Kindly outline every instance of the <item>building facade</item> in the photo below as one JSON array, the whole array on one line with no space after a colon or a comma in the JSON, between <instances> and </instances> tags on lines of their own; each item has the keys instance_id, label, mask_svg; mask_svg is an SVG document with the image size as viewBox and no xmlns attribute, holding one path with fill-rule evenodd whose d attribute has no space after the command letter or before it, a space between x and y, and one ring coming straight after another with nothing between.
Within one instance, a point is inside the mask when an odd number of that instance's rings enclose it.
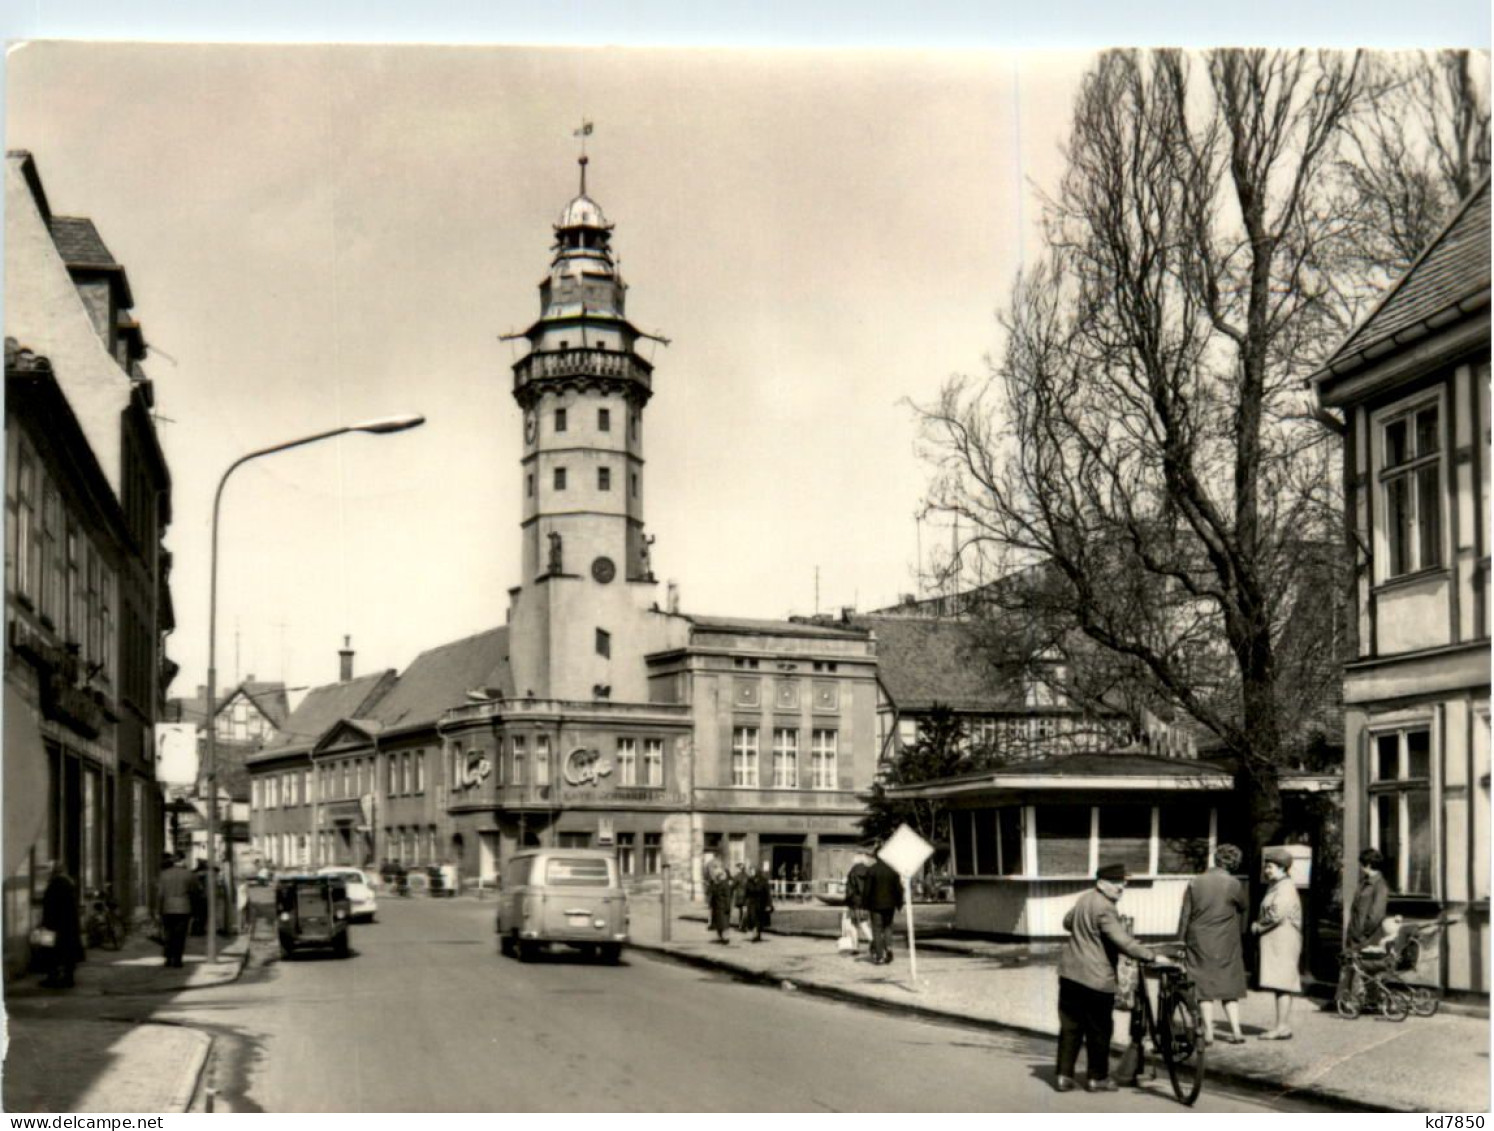
<instances>
[{"instance_id":1,"label":"building facade","mask_svg":"<svg viewBox=\"0 0 1494 1131\"><path fill-rule=\"evenodd\" d=\"M332 839L330 852L364 862L457 863L465 879L492 881L506 856L526 845L551 844L613 848L633 882L655 882L667 866L682 885L698 883L705 858L764 863L805 879L843 874L877 763L875 645L868 630L845 626L686 615L655 577L645 518L645 412L654 391L654 366L638 350L648 336L627 319L626 292L611 245L613 227L586 191L583 156L580 189L556 222L549 270L539 287L540 317L520 335L528 350L512 367L512 390L523 420L519 573L504 626L425 652L375 700L325 726L309 749L271 746L250 761L253 774L292 777L311 762L365 766L366 794L349 795L339 768L325 784L342 811L296 803L310 845L328 844L329 819L367 829L365 840ZM282 803L253 811L251 830L277 852L291 844L282 784L258 795ZM288 730L305 729L293 713Z\"/></svg>"},{"instance_id":2,"label":"building facade","mask_svg":"<svg viewBox=\"0 0 1494 1131\"><path fill-rule=\"evenodd\" d=\"M144 914L149 906L161 847L162 805L155 779L154 729L174 667L165 657L164 641L174 624L162 538L170 516L171 479L153 427L154 388L139 367L145 352L127 279L89 220L53 215L32 156L15 151L7 158L6 279L7 340L6 351L5 958L8 973L27 965L26 938L50 869L60 865L85 889L109 887L126 913Z\"/></svg>"},{"instance_id":3,"label":"building facade","mask_svg":"<svg viewBox=\"0 0 1494 1131\"><path fill-rule=\"evenodd\" d=\"M1344 413L1344 477L1349 547L1357 567L1357 653L1345 668L1344 891L1357 885L1357 855L1368 845L1386 856L1393 911L1415 920L1450 915L1445 946L1426 948L1421 977L1455 990L1489 991L1490 679L1489 541L1490 379L1490 185L1486 179L1444 230L1314 378L1321 404Z\"/></svg>"}]
</instances>

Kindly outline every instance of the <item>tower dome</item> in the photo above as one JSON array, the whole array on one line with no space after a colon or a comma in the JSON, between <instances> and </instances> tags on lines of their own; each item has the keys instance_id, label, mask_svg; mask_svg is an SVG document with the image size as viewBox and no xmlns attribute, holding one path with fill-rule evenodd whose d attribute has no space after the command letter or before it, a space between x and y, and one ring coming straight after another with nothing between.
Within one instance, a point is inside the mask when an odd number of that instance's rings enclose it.
<instances>
[{"instance_id":1,"label":"tower dome","mask_svg":"<svg viewBox=\"0 0 1494 1131\"><path fill-rule=\"evenodd\" d=\"M555 226L557 230L585 227L610 230L612 226L606 219L599 205L583 192L570 201L564 210Z\"/></svg>"}]
</instances>

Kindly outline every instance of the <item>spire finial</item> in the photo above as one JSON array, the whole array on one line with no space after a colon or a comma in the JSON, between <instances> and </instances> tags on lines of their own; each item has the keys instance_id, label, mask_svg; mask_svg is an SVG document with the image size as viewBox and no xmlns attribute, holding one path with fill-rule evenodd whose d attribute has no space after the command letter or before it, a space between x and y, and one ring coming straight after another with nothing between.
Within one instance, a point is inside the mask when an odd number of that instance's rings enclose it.
<instances>
[{"instance_id":1,"label":"spire finial","mask_svg":"<svg viewBox=\"0 0 1494 1131\"><path fill-rule=\"evenodd\" d=\"M573 136L581 138L581 153L578 159L578 164L580 168L580 195L586 195L586 167L589 160L586 154L586 139L593 131L594 127L591 121L584 118L580 127L573 132Z\"/></svg>"}]
</instances>

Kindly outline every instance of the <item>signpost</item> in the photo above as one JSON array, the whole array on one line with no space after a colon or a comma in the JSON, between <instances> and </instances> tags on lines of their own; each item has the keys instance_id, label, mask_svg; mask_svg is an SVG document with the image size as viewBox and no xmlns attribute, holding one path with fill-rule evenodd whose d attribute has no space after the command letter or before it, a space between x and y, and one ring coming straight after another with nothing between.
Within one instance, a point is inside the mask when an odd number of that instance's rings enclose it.
<instances>
[{"instance_id":1,"label":"signpost","mask_svg":"<svg viewBox=\"0 0 1494 1131\"><path fill-rule=\"evenodd\" d=\"M934 847L903 823L883 845L876 855L898 873L903 883L909 946L910 974L915 990L918 982L916 964L916 950L913 906L910 879L924 864L934 852Z\"/></svg>"}]
</instances>

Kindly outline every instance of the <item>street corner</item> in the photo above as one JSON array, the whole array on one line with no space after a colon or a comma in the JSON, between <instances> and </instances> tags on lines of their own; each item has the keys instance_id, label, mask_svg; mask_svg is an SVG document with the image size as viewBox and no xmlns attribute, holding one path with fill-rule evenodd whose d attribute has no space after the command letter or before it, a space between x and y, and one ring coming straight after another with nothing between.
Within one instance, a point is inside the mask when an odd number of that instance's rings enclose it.
<instances>
[{"instance_id":1,"label":"street corner","mask_svg":"<svg viewBox=\"0 0 1494 1131\"><path fill-rule=\"evenodd\" d=\"M8 1112L56 1112L95 1113L128 1111L175 1113L188 1111L212 1049L213 1037L197 1029L178 1025L90 1019L19 1018L12 1014L5 1065L4 1104Z\"/></svg>"}]
</instances>

